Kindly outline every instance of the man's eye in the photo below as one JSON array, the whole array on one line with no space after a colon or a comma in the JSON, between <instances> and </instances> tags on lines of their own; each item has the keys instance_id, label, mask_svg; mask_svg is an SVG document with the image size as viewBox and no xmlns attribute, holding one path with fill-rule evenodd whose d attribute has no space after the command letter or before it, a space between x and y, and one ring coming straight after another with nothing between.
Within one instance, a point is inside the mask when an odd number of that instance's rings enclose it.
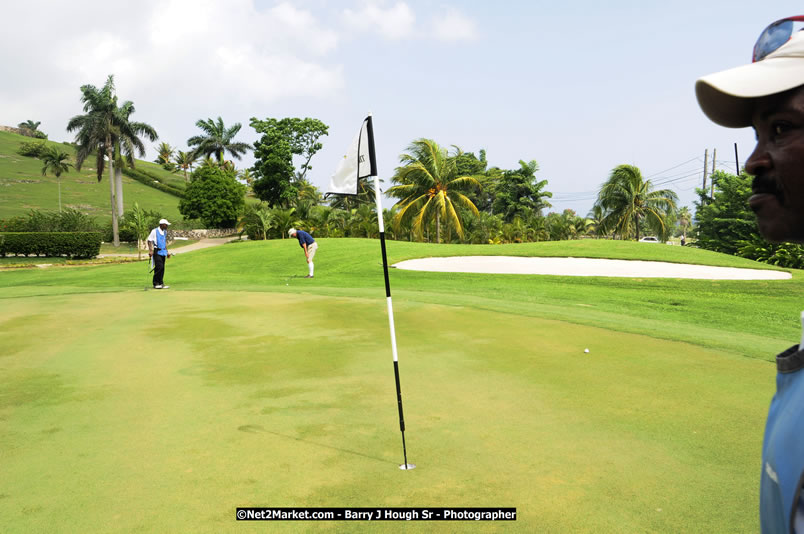
<instances>
[{"instance_id":1,"label":"man's eye","mask_svg":"<svg viewBox=\"0 0 804 534\"><path fill-rule=\"evenodd\" d=\"M779 122L781 123L776 123L772 124L771 128L774 136L778 136L783 134L790 130L791 126L787 123L783 123Z\"/></svg>"}]
</instances>

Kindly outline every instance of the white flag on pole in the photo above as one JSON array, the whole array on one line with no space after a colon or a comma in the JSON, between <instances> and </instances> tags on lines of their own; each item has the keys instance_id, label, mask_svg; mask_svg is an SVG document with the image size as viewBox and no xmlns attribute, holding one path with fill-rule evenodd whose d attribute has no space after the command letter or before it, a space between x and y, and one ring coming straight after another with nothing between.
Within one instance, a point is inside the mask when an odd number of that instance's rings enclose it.
<instances>
[{"instance_id":1,"label":"white flag on pole","mask_svg":"<svg viewBox=\"0 0 804 534\"><path fill-rule=\"evenodd\" d=\"M368 116L364 121L359 131L353 140L348 150L331 179L327 194L339 194L356 195L358 191L357 187L359 179L376 175L376 161L374 148L373 129L371 116Z\"/></svg>"}]
</instances>

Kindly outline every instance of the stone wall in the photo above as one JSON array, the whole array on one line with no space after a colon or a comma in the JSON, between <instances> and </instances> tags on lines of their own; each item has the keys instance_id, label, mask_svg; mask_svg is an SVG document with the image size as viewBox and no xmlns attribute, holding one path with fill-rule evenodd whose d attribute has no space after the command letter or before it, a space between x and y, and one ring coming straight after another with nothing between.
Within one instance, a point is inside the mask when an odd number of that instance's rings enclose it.
<instances>
[{"instance_id":1,"label":"stone wall","mask_svg":"<svg viewBox=\"0 0 804 534\"><path fill-rule=\"evenodd\" d=\"M30 132L29 130L25 130L18 128L0 125L0 131L6 131L14 133L20 135L22 135L30 137Z\"/></svg>"},{"instance_id":2,"label":"stone wall","mask_svg":"<svg viewBox=\"0 0 804 534\"><path fill-rule=\"evenodd\" d=\"M236 230L232 228L233 229L204 229L182 230L169 230L168 235L169 239L175 239L175 237L185 237L189 239L196 239L198 240L208 238L214 238L231 236L237 234Z\"/></svg>"}]
</instances>

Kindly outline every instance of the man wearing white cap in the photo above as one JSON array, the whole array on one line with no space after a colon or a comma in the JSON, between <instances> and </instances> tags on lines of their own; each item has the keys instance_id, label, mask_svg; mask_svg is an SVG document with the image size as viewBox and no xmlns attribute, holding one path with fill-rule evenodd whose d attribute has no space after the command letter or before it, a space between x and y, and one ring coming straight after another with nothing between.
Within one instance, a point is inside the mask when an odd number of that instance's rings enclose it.
<instances>
[{"instance_id":1,"label":"man wearing white cap","mask_svg":"<svg viewBox=\"0 0 804 534\"><path fill-rule=\"evenodd\" d=\"M745 164L745 171L754 176L749 204L756 214L760 233L769 241L780 242L787 241L804 243L804 31L804 15L776 21L763 31L754 48L753 63L703 77L696 82L696 95L702 110L714 123L735 128L753 126L758 144ZM804 338L800 345L795 345L777 356L777 391L771 403L763 441L760 493L760 525L763 533L788 532L804 533L804 389Z\"/></svg>"},{"instance_id":2,"label":"man wearing white cap","mask_svg":"<svg viewBox=\"0 0 804 534\"><path fill-rule=\"evenodd\" d=\"M154 266L153 285L154 289L167 289L170 287L165 285L163 280L166 260L170 255L167 250L167 242L166 233L167 227L171 224L165 219L161 219L157 228L153 229L147 238L147 242L149 250L149 257L153 259Z\"/></svg>"},{"instance_id":3,"label":"man wearing white cap","mask_svg":"<svg viewBox=\"0 0 804 534\"><path fill-rule=\"evenodd\" d=\"M304 278L314 278L314 266L313 259L317 250L318 246L317 244L310 234L302 230L296 230L295 228L291 228L288 232L289 236L297 238L301 247L304 251L308 265L308 275Z\"/></svg>"}]
</instances>

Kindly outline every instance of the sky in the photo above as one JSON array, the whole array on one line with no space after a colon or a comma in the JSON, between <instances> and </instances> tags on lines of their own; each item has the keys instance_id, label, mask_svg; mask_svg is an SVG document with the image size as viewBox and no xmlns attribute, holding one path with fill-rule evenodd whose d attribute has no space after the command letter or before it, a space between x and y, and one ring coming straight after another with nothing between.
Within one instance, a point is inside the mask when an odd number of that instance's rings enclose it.
<instances>
[{"instance_id":1,"label":"sky","mask_svg":"<svg viewBox=\"0 0 804 534\"><path fill-rule=\"evenodd\" d=\"M633 164L659 188L672 188L692 210L696 187L702 183L705 151L716 152L716 168L735 172L735 142L741 167L754 146L752 129L726 129L709 122L699 109L693 90L697 77L750 62L752 47L762 29L775 20L804 12L798 1L765 2L737 0L572 2L499 0L430 1L418 0L118 0L111 2L90 0L13 2L2 0L5 17L0 37L0 125L14 126L26 120L41 121L40 129L57 141L72 141L65 124L82 111L80 85L100 86L113 73L119 99L133 101L136 110L130 119L151 124L161 138L148 146L147 160L154 160L158 141L187 151L187 139L202 132L194 125L198 120L221 117L226 125L243 124L237 140L253 144L259 137L249 124L251 118L315 117L330 127L322 149L313 157L308 178L323 191L366 114L373 114L379 174L388 185L401 156L415 139L426 138L476 154L485 149L490 167L518 169L520 160L539 162L538 179L547 180L554 212L569 209L586 216L600 187L617 164ZM234 163L239 169L253 165L251 154Z\"/></svg>"}]
</instances>

